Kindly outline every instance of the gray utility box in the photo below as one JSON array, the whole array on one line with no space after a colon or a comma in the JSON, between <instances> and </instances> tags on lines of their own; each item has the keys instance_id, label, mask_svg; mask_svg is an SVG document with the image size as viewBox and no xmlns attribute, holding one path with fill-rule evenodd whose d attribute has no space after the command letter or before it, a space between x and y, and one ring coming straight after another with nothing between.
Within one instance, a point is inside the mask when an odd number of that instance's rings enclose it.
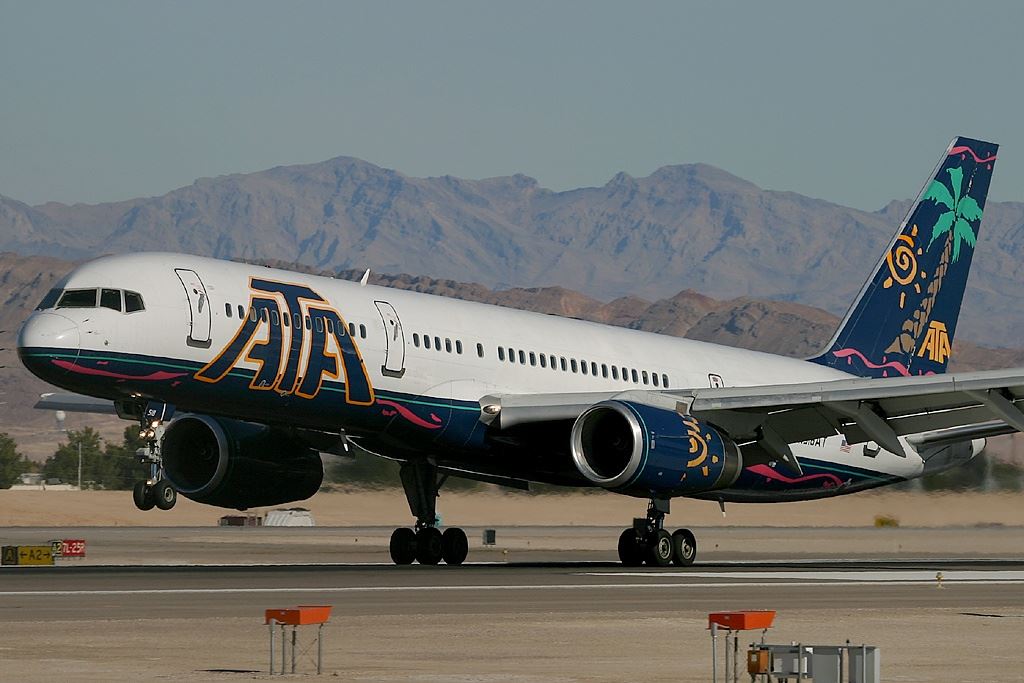
<instances>
[{"instance_id":1,"label":"gray utility box","mask_svg":"<svg viewBox=\"0 0 1024 683\"><path fill-rule=\"evenodd\" d=\"M753 644L748 654L749 672L754 681L759 675L762 681L806 681L816 683L880 683L880 653L877 647L848 645L837 646L807 645L783 645ZM758 657L756 653L767 653L767 657ZM845 667L847 675L844 679L842 674ZM763 668L757 662L764 663Z\"/></svg>"}]
</instances>

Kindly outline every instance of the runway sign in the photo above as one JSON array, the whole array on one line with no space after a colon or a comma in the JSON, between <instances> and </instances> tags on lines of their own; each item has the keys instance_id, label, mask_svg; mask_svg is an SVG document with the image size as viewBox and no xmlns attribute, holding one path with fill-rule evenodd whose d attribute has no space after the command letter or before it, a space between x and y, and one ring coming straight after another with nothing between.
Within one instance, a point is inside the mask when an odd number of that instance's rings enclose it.
<instances>
[{"instance_id":1,"label":"runway sign","mask_svg":"<svg viewBox=\"0 0 1024 683\"><path fill-rule=\"evenodd\" d=\"M58 539L51 541L51 552L54 557L69 558L85 558L86 542L84 539Z\"/></svg>"},{"instance_id":2,"label":"runway sign","mask_svg":"<svg viewBox=\"0 0 1024 683\"><path fill-rule=\"evenodd\" d=\"M1 562L5 565L17 565L21 566L38 565L54 565L54 558L51 546L41 545L34 546L3 546Z\"/></svg>"}]
</instances>

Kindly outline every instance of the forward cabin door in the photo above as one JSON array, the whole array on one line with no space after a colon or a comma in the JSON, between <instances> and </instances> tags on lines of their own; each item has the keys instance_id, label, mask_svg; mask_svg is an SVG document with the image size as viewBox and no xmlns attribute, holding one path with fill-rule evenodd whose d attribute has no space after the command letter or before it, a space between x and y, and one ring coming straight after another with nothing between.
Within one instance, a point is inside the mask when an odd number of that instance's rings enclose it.
<instances>
[{"instance_id":1,"label":"forward cabin door","mask_svg":"<svg viewBox=\"0 0 1024 683\"><path fill-rule=\"evenodd\" d=\"M393 306L389 303L384 301L375 301L374 303L381 317L384 329L386 343L384 364L381 368L382 375L390 377L401 378L405 372L405 361L406 347L403 328L399 317Z\"/></svg>"},{"instance_id":2,"label":"forward cabin door","mask_svg":"<svg viewBox=\"0 0 1024 683\"><path fill-rule=\"evenodd\" d=\"M175 269L175 273L184 287L188 301L190 314L190 331L187 337L187 343L192 346L207 347L211 344L211 310L206 289L198 274L194 270L184 269Z\"/></svg>"}]
</instances>

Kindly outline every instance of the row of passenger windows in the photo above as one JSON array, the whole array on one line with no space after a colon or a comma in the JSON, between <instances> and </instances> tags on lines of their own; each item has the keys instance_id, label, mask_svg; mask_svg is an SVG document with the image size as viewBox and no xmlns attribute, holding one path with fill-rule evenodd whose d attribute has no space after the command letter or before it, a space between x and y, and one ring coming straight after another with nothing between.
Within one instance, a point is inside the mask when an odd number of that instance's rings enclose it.
<instances>
[{"instance_id":1,"label":"row of passenger windows","mask_svg":"<svg viewBox=\"0 0 1024 683\"><path fill-rule=\"evenodd\" d=\"M669 379L667 374L612 365L564 357L508 348L498 347L498 360L505 361L560 371L624 381L664 388L669 388Z\"/></svg>"},{"instance_id":2,"label":"row of passenger windows","mask_svg":"<svg viewBox=\"0 0 1024 683\"><path fill-rule=\"evenodd\" d=\"M418 348L433 349L437 351L445 351L449 353L455 352L458 356L463 354L463 346L462 341L457 339L453 341L449 337L442 340L439 336L421 335L418 333L413 333L412 337L414 346ZM484 348L482 344L476 343L476 349L478 357L484 358Z\"/></svg>"},{"instance_id":3,"label":"row of passenger windows","mask_svg":"<svg viewBox=\"0 0 1024 683\"><path fill-rule=\"evenodd\" d=\"M509 348L497 347L498 360L567 372L664 388L669 388L668 374L589 361ZM327 333L334 334L334 320L317 317L313 320L307 315L304 319L298 314L279 316L278 312L264 308L259 311L251 307L247 310L242 306L237 304L237 316L241 319L247 316L254 322L260 317L273 325L300 326L310 329L314 323L318 332L322 332L326 320ZM462 340L445 338L435 335L412 333L413 347L462 355L464 351ZM367 338L366 326L349 322L348 333L354 337ZM477 356L483 358L486 352L482 343L476 343ZM228 318L233 317L233 304L225 303L225 313Z\"/></svg>"},{"instance_id":4,"label":"row of passenger windows","mask_svg":"<svg viewBox=\"0 0 1024 683\"><path fill-rule=\"evenodd\" d=\"M36 310L45 310L51 308L107 308L115 311L130 313L144 310L144 304L141 295L136 292L106 288L97 289L71 289L67 290L51 289L36 308Z\"/></svg>"},{"instance_id":5,"label":"row of passenger windows","mask_svg":"<svg viewBox=\"0 0 1024 683\"><path fill-rule=\"evenodd\" d=\"M247 315L251 321L255 322L260 319L274 326L294 327L304 327L308 330L315 326L317 332L323 332L326 324L326 333L335 334L334 320L330 318L302 316L298 313L289 315L283 314L263 308L259 310L253 307L246 308L241 305L234 305L230 303L225 303L225 314L227 318L233 318L235 309L237 308L237 318L244 319ZM366 325L349 322L347 326L347 330L350 336L366 339L367 335ZM345 329L343 328L338 331L344 335Z\"/></svg>"}]
</instances>

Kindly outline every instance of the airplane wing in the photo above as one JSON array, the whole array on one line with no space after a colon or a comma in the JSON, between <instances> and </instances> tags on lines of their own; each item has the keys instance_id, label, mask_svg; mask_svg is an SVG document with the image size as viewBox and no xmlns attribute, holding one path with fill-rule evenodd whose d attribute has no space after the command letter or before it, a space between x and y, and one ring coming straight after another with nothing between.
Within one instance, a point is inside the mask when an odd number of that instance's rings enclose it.
<instances>
[{"instance_id":1,"label":"airplane wing","mask_svg":"<svg viewBox=\"0 0 1024 683\"><path fill-rule=\"evenodd\" d=\"M117 414L113 401L94 398L78 394L50 392L41 394L38 401L33 405L34 409L102 414Z\"/></svg>"},{"instance_id":2,"label":"airplane wing","mask_svg":"<svg viewBox=\"0 0 1024 683\"><path fill-rule=\"evenodd\" d=\"M905 454L899 436L934 432L933 440L951 438L952 433L941 430L973 426L960 437L969 440L977 435L1024 431L1024 368L1001 370L924 376L871 379L857 378L818 382L747 387L709 388L657 391L599 392L580 394L497 395L481 398L482 419L502 430L518 425L557 420L573 420L595 403L611 399L637 402L693 415L719 427L739 443L756 442L771 453L792 458L789 444L843 433L849 443L873 441L892 453Z\"/></svg>"}]
</instances>

